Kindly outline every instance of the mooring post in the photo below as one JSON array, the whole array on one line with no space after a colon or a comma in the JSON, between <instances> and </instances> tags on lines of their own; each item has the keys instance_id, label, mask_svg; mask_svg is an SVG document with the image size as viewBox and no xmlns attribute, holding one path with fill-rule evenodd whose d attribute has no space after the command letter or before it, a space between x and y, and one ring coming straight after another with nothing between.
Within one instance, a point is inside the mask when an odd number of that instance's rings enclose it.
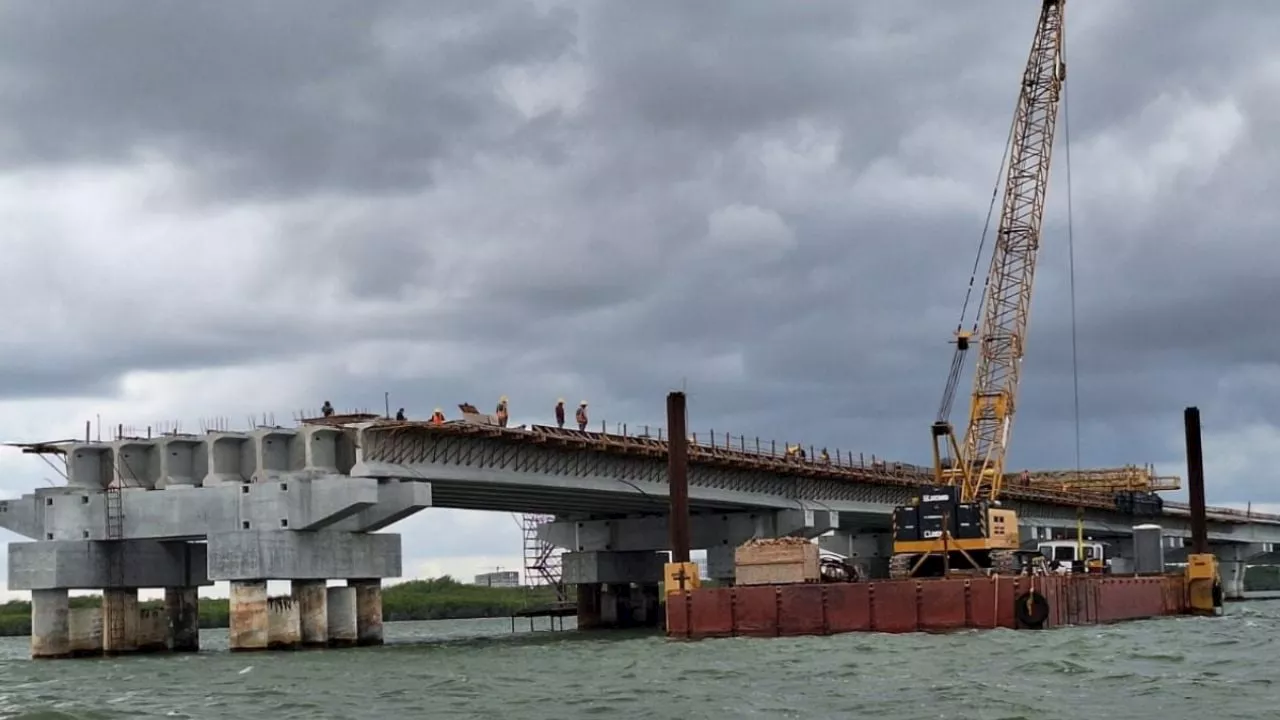
<instances>
[{"instance_id":1,"label":"mooring post","mask_svg":"<svg viewBox=\"0 0 1280 720\"><path fill-rule=\"evenodd\" d=\"M1185 573L1190 611L1196 614L1216 614L1222 607L1223 595L1217 559L1209 550L1208 544L1203 461L1199 408L1189 406L1184 412L1192 541L1191 551L1188 555Z\"/></svg>"},{"instance_id":2,"label":"mooring post","mask_svg":"<svg viewBox=\"0 0 1280 720\"><path fill-rule=\"evenodd\" d=\"M682 392L670 392L667 399L667 425L669 429L668 451L669 507L669 530L672 555L671 563L688 563L690 559L689 511L688 498L688 437L686 429L686 395Z\"/></svg>"},{"instance_id":3,"label":"mooring post","mask_svg":"<svg viewBox=\"0 0 1280 720\"><path fill-rule=\"evenodd\" d=\"M1202 442L1199 410L1195 407L1187 407L1184 412L1184 420L1188 475L1190 515L1192 541L1191 553L1196 554L1208 553L1207 523Z\"/></svg>"}]
</instances>

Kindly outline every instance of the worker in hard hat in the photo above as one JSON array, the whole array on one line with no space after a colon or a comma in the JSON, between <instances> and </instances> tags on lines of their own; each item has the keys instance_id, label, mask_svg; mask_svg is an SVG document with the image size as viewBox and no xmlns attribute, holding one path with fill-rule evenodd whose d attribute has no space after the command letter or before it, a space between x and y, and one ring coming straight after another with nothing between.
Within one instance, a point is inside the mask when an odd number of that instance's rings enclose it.
<instances>
[{"instance_id":1,"label":"worker in hard hat","mask_svg":"<svg viewBox=\"0 0 1280 720\"><path fill-rule=\"evenodd\" d=\"M399 409L396 415L396 421L406 421L406 414L404 408L399 408Z\"/></svg>"},{"instance_id":2,"label":"worker in hard hat","mask_svg":"<svg viewBox=\"0 0 1280 720\"><path fill-rule=\"evenodd\" d=\"M499 427L507 427L509 415L508 406L508 399L505 395L500 397L495 413Z\"/></svg>"},{"instance_id":3,"label":"worker in hard hat","mask_svg":"<svg viewBox=\"0 0 1280 720\"><path fill-rule=\"evenodd\" d=\"M325 400L322 406L322 414L325 418L334 415L334 409L329 400Z\"/></svg>"},{"instance_id":4,"label":"worker in hard hat","mask_svg":"<svg viewBox=\"0 0 1280 720\"><path fill-rule=\"evenodd\" d=\"M558 428L563 428L565 421L565 401L563 398L559 398L555 406L554 412L557 425Z\"/></svg>"},{"instance_id":5,"label":"worker in hard hat","mask_svg":"<svg viewBox=\"0 0 1280 720\"><path fill-rule=\"evenodd\" d=\"M575 418L580 431L585 431L588 423L588 419L587 410L588 404L585 400L581 401L576 411Z\"/></svg>"},{"instance_id":6,"label":"worker in hard hat","mask_svg":"<svg viewBox=\"0 0 1280 720\"><path fill-rule=\"evenodd\" d=\"M445 416L441 408L436 408L433 412L430 422L433 425L441 425L445 423Z\"/></svg>"},{"instance_id":7,"label":"worker in hard hat","mask_svg":"<svg viewBox=\"0 0 1280 720\"><path fill-rule=\"evenodd\" d=\"M785 452L785 456L789 458L799 458L800 446L798 445L793 446L787 443Z\"/></svg>"},{"instance_id":8,"label":"worker in hard hat","mask_svg":"<svg viewBox=\"0 0 1280 720\"><path fill-rule=\"evenodd\" d=\"M821 451L820 455L820 459L821 463L826 464L830 464L831 459L827 449L824 447Z\"/></svg>"}]
</instances>

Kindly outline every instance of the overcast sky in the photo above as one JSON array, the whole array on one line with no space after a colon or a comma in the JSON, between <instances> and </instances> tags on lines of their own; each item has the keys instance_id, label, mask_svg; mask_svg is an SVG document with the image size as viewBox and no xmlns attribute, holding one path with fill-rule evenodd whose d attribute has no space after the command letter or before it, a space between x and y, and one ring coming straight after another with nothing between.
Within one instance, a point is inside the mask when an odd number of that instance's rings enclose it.
<instances>
[{"instance_id":1,"label":"overcast sky","mask_svg":"<svg viewBox=\"0 0 1280 720\"><path fill-rule=\"evenodd\" d=\"M0 339L0 438L36 441L78 435L86 418L141 427L174 421L198 430L199 418L273 412L281 422L327 398L340 408L382 408L384 391L416 418L469 401L487 410L506 393L516 422L549 422L554 399L590 400L594 420L661 423L665 391L687 384L692 427L832 446L922 463L950 359L950 345L996 176L1039 5L1025 0L862 2L496 0L57 3L13 0L0 5L0 300L7 309ZM1073 0L1066 11L1083 464L1151 463L1183 475L1181 408L1197 404L1204 414L1211 502L1280 502L1280 397L1278 137L1280 113L1280 7L1271 1ZM1060 122L1011 459L1013 468L1074 466L1064 120ZM511 516L430 509L403 523L408 576L519 566L520 538ZM33 459L0 452L0 490L16 496L53 474Z\"/></svg>"}]
</instances>

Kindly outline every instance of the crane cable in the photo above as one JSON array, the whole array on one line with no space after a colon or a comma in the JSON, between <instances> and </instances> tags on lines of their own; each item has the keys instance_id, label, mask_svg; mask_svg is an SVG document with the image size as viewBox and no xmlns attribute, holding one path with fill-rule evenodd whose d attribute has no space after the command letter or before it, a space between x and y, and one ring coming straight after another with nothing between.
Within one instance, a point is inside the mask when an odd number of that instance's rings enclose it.
<instances>
[{"instance_id":1,"label":"crane cable","mask_svg":"<svg viewBox=\"0 0 1280 720\"><path fill-rule=\"evenodd\" d=\"M995 206L1005 185L1006 164L1009 160L1018 116L1017 110L1022 101L1021 91L1017 98L993 188L987 212L956 329L957 337L963 331L987 240L989 236ZM957 338L956 347L936 419L941 423L949 420L964 363L965 348ZM977 333L987 286L991 280L989 271L984 278L983 289L974 312L972 332ZM950 461L950 447L945 447L946 458Z\"/></svg>"},{"instance_id":2,"label":"crane cable","mask_svg":"<svg viewBox=\"0 0 1280 720\"><path fill-rule=\"evenodd\" d=\"M1069 91L1064 83L1062 90L1062 112L1064 127L1064 144L1066 179L1067 231L1069 266L1069 286L1071 321L1071 360L1073 384L1073 401L1076 481L1079 487L1082 472L1081 455L1081 434L1077 328L1076 287L1073 221L1073 203L1069 111ZM1064 37L1061 48L1062 62L1066 66L1066 43Z\"/></svg>"}]
</instances>

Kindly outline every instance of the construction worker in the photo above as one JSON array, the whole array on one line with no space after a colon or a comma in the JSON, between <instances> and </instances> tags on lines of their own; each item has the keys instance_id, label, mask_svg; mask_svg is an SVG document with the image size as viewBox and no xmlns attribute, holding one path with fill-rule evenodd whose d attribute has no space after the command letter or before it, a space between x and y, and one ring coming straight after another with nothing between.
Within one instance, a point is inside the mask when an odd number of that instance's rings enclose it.
<instances>
[{"instance_id":1,"label":"construction worker","mask_svg":"<svg viewBox=\"0 0 1280 720\"><path fill-rule=\"evenodd\" d=\"M785 456L788 458L797 458L799 449L800 449L798 445L794 446L787 444L785 447Z\"/></svg>"},{"instance_id":2,"label":"construction worker","mask_svg":"<svg viewBox=\"0 0 1280 720\"><path fill-rule=\"evenodd\" d=\"M587 410L588 404L585 400L581 401L576 411L575 418L580 431L585 431L588 423L588 419Z\"/></svg>"},{"instance_id":3,"label":"construction worker","mask_svg":"<svg viewBox=\"0 0 1280 720\"><path fill-rule=\"evenodd\" d=\"M825 447L821 450L820 457L820 461L824 464L830 464L831 459L827 449Z\"/></svg>"},{"instance_id":4,"label":"construction worker","mask_svg":"<svg viewBox=\"0 0 1280 720\"><path fill-rule=\"evenodd\" d=\"M334 409L329 400L325 400L322 406L322 414L325 418L334 415Z\"/></svg>"},{"instance_id":5,"label":"construction worker","mask_svg":"<svg viewBox=\"0 0 1280 720\"><path fill-rule=\"evenodd\" d=\"M563 398L559 398L556 403L554 412L557 425L558 428L563 428L565 421L565 406L564 408L565 401Z\"/></svg>"},{"instance_id":6,"label":"construction worker","mask_svg":"<svg viewBox=\"0 0 1280 720\"><path fill-rule=\"evenodd\" d=\"M400 408L397 413L395 419L398 421L406 421L406 416L404 408Z\"/></svg>"},{"instance_id":7,"label":"construction worker","mask_svg":"<svg viewBox=\"0 0 1280 720\"><path fill-rule=\"evenodd\" d=\"M1031 483L1030 475L1028 470L1024 469L1022 472L1020 477L1021 483L1024 487L1029 487Z\"/></svg>"},{"instance_id":8,"label":"construction worker","mask_svg":"<svg viewBox=\"0 0 1280 720\"><path fill-rule=\"evenodd\" d=\"M509 415L508 408L508 399L505 395L500 397L499 401L496 408L496 416L499 427L507 427Z\"/></svg>"},{"instance_id":9,"label":"construction worker","mask_svg":"<svg viewBox=\"0 0 1280 720\"><path fill-rule=\"evenodd\" d=\"M433 425L443 425L445 422L445 417L442 408L436 408L433 412L430 422Z\"/></svg>"}]
</instances>

